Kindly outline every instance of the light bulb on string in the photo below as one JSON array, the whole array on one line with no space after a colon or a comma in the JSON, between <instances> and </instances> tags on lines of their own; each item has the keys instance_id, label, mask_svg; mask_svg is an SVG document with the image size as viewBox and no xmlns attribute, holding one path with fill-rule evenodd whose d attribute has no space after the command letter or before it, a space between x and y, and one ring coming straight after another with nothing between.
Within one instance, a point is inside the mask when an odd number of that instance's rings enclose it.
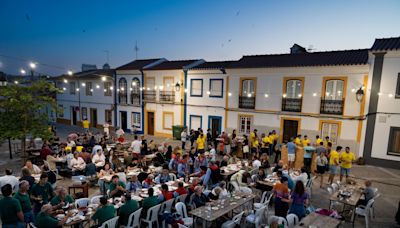
<instances>
[{"instance_id":1,"label":"light bulb on string","mask_svg":"<svg viewBox=\"0 0 400 228\"><path fill-rule=\"evenodd\" d=\"M232 92L231 94L229 91L228 96L232 96Z\"/></svg>"}]
</instances>

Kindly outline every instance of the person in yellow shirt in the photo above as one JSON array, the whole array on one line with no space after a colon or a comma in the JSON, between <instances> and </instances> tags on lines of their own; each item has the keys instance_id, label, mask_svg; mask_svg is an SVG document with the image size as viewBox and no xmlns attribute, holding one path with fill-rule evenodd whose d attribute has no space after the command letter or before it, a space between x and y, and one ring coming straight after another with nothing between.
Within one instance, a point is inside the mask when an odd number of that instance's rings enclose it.
<instances>
[{"instance_id":1,"label":"person in yellow shirt","mask_svg":"<svg viewBox=\"0 0 400 228\"><path fill-rule=\"evenodd\" d=\"M89 121L85 118L82 123L83 127L87 133L88 131L89 133Z\"/></svg>"},{"instance_id":2,"label":"person in yellow shirt","mask_svg":"<svg viewBox=\"0 0 400 228\"><path fill-rule=\"evenodd\" d=\"M324 146L327 147L328 147L328 144L329 142L332 143L330 140L329 136L327 136L325 137Z\"/></svg>"},{"instance_id":3,"label":"person in yellow shirt","mask_svg":"<svg viewBox=\"0 0 400 228\"><path fill-rule=\"evenodd\" d=\"M328 184L332 184L335 176L337 173L337 171L339 163L340 155L339 155L341 151L342 147L337 145L336 150L337 151L333 150L330 152L329 165L329 170L330 176L329 174Z\"/></svg>"},{"instance_id":4,"label":"person in yellow shirt","mask_svg":"<svg viewBox=\"0 0 400 228\"><path fill-rule=\"evenodd\" d=\"M197 147L197 152L200 153L204 153L205 151L205 146L206 138L202 132L197 139L196 141Z\"/></svg>"},{"instance_id":5,"label":"person in yellow shirt","mask_svg":"<svg viewBox=\"0 0 400 228\"><path fill-rule=\"evenodd\" d=\"M250 133L249 142L249 143L251 147L251 153L256 153L257 151L258 142L257 139L258 138L257 133L257 129L254 129L252 133Z\"/></svg>"},{"instance_id":6,"label":"person in yellow shirt","mask_svg":"<svg viewBox=\"0 0 400 228\"><path fill-rule=\"evenodd\" d=\"M264 154L268 153L269 143L270 145L270 139L269 137L264 134L266 133L262 133L261 138L262 139L261 146L261 153Z\"/></svg>"},{"instance_id":7,"label":"person in yellow shirt","mask_svg":"<svg viewBox=\"0 0 400 228\"><path fill-rule=\"evenodd\" d=\"M316 138L315 147L321 146L320 145L320 143L324 141L318 136L320 135L317 135Z\"/></svg>"},{"instance_id":8,"label":"person in yellow shirt","mask_svg":"<svg viewBox=\"0 0 400 228\"><path fill-rule=\"evenodd\" d=\"M308 139L307 135L304 135L302 142L303 147L310 146L311 146L310 140Z\"/></svg>"},{"instance_id":9,"label":"person in yellow shirt","mask_svg":"<svg viewBox=\"0 0 400 228\"><path fill-rule=\"evenodd\" d=\"M300 134L296 136L298 137L296 137L294 142L297 146L301 146L302 145L301 142L301 135Z\"/></svg>"},{"instance_id":10,"label":"person in yellow shirt","mask_svg":"<svg viewBox=\"0 0 400 228\"><path fill-rule=\"evenodd\" d=\"M346 152L341 153L340 158L341 163L340 174L340 180L341 182L344 175L346 175L346 181L350 173L352 166L352 164L355 160L355 156L353 152L350 152L350 148L346 146L345 151Z\"/></svg>"}]
</instances>

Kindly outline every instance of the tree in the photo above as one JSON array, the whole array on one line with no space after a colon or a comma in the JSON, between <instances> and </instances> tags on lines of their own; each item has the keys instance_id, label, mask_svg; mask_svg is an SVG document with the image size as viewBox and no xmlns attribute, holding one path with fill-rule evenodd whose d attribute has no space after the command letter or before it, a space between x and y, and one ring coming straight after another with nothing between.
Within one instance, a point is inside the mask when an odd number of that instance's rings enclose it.
<instances>
[{"instance_id":1,"label":"tree","mask_svg":"<svg viewBox=\"0 0 400 228\"><path fill-rule=\"evenodd\" d=\"M48 139L52 136L52 132L49 129L49 118L47 113L45 111L47 107L57 113L57 105L55 97L55 94L60 91L50 82L43 80L39 80L28 84L17 84L19 85L9 84L6 86L0 87L0 139L22 139L22 146L23 156L25 156L26 147L25 144L27 136L36 137L40 137L44 139ZM12 158L11 150L10 152L10 158Z\"/></svg>"}]
</instances>

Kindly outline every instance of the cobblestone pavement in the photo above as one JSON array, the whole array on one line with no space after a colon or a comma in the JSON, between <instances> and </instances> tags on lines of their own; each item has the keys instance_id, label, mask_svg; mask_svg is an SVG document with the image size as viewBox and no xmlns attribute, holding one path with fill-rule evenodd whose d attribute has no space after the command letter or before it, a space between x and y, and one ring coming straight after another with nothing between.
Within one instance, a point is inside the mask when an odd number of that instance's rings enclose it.
<instances>
[{"instance_id":1,"label":"cobblestone pavement","mask_svg":"<svg viewBox=\"0 0 400 228\"><path fill-rule=\"evenodd\" d=\"M361 166L355 165L352 170L352 174L361 180L369 179L373 181L373 186L378 188L381 195L375 203L375 218L372 219L370 227L375 227L379 228L384 227L399 227L394 220L400 198L400 170L391 169L365 165L366 166ZM11 161L9 158L8 143L3 143L0 148L0 170L4 170L6 168L13 168L16 175L20 175L21 159L16 156ZM311 202L314 207L320 207L327 208L329 205L328 194L326 190L319 188L319 184L314 183ZM68 134L75 131L81 131L81 129L75 126L57 125L57 134L64 140ZM176 145L180 145L179 141L157 137L146 136L146 138L155 140L156 143L167 141L171 144ZM355 227L365 227L364 218L360 217L356 218ZM68 186L71 184L71 180L67 179L57 181L59 186ZM98 188L94 187L90 189L89 194L94 195L99 194ZM127 140L133 140L133 135L126 135ZM351 223L346 223L341 227L352 227ZM271 208L269 215L273 215L273 208ZM328 180L326 176L324 180Z\"/></svg>"}]
</instances>

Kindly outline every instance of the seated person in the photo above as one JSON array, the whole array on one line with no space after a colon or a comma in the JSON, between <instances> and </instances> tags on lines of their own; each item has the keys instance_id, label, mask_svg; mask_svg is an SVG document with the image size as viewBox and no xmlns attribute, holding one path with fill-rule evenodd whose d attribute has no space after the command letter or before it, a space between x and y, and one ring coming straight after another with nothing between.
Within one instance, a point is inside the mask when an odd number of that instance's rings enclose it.
<instances>
[{"instance_id":1,"label":"seated person","mask_svg":"<svg viewBox=\"0 0 400 228\"><path fill-rule=\"evenodd\" d=\"M53 213L52 206L49 204L47 204L42 207L40 212L36 217L36 221L35 223L36 227L52 227L50 228L62 227L73 214L70 210L65 217L63 219L59 220L56 218L52 216L52 211Z\"/></svg>"},{"instance_id":2,"label":"seated person","mask_svg":"<svg viewBox=\"0 0 400 228\"><path fill-rule=\"evenodd\" d=\"M11 185L14 192L18 190L19 182L17 178L13 175L13 173L12 169L6 169L5 171L5 175L0 177L0 188L5 185L8 184L10 184Z\"/></svg>"},{"instance_id":3,"label":"seated person","mask_svg":"<svg viewBox=\"0 0 400 228\"><path fill-rule=\"evenodd\" d=\"M143 182L148 176L149 174L149 170L148 166L144 166L143 165L142 170L138 175L138 178L139 182Z\"/></svg>"},{"instance_id":4,"label":"seated person","mask_svg":"<svg viewBox=\"0 0 400 228\"><path fill-rule=\"evenodd\" d=\"M60 209L66 205L66 204L70 204L70 207L72 207L75 200L74 199L71 195L68 195L66 189L63 187L59 187L56 191L56 196L55 196L51 199L50 203L53 207L53 209Z\"/></svg>"},{"instance_id":5,"label":"seated person","mask_svg":"<svg viewBox=\"0 0 400 228\"><path fill-rule=\"evenodd\" d=\"M128 151L124 151L123 157L124 159L124 165L127 167L131 164L133 160L133 156L128 153Z\"/></svg>"},{"instance_id":6,"label":"seated person","mask_svg":"<svg viewBox=\"0 0 400 228\"><path fill-rule=\"evenodd\" d=\"M138 179L137 175L132 175L129 182L127 183L126 188L127 192L132 193L133 193L141 189L142 189L142 185L141 184L138 180Z\"/></svg>"},{"instance_id":7,"label":"seated person","mask_svg":"<svg viewBox=\"0 0 400 228\"><path fill-rule=\"evenodd\" d=\"M226 187L226 183L225 181L221 181L219 184L219 186L221 189L220 197L226 198L227 196L228 198L228 191Z\"/></svg>"},{"instance_id":8,"label":"seated person","mask_svg":"<svg viewBox=\"0 0 400 228\"><path fill-rule=\"evenodd\" d=\"M23 181L24 180L28 181L29 185L30 185L29 189L30 191L31 187L35 184L35 179L31 174L29 169L27 168L22 168L21 173L22 171L22 176L19 180L19 181Z\"/></svg>"},{"instance_id":9,"label":"seated person","mask_svg":"<svg viewBox=\"0 0 400 228\"><path fill-rule=\"evenodd\" d=\"M167 184L162 184L161 187L161 193L158 198L158 201L161 202L167 201L173 198L174 198L174 194L173 193L169 191L168 186Z\"/></svg>"},{"instance_id":10,"label":"seated person","mask_svg":"<svg viewBox=\"0 0 400 228\"><path fill-rule=\"evenodd\" d=\"M208 195L208 198L211 200L218 200L220 199L220 195L222 191L223 190L219 187L215 187Z\"/></svg>"},{"instance_id":11,"label":"seated person","mask_svg":"<svg viewBox=\"0 0 400 228\"><path fill-rule=\"evenodd\" d=\"M241 170L236 173L232 175L230 179L230 183L236 188L234 189L245 193L251 193L252 191L248 186L248 179L250 178L250 174L244 170Z\"/></svg>"},{"instance_id":12,"label":"seated person","mask_svg":"<svg viewBox=\"0 0 400 228\"><path fill-rule=\"evenodd\" d=\"M75 152L74 154L74 158L72 159L70 163L70 167L68 168L72 169L73 175L85 174L84 173L86 166L86 164L84 160L80 157L78 152Z\"/></svg>"},{"instance_id":13,"label":"seated person","mask_svg":"<svg viewBox=\"0 0 400 228\"><path fill-rule=\"evenodd\" d=\"M162 171L155 179L155 183L159 184L163 184L163 183L171 181L171 176L170 178L168 167L163 167Z\"/></svg>"},{"instance_id":14,"label":"seated person","mask_svg":"<svg viewBox=\"0 0 400 228\"><path fill-rule=\"evenodd\" d=\"M126 191L125 187L126 188L125 184L121 181L120 181L118 176L116 175L115 174L112 178L111 183L109 187L110 193L110 197L121 197Z\"/></svg>"},{"instance_id":15,"label":"seated person","mask_svg":"<svg viewBox=\"0 0 400 228\"><path fill-rule=\"evenodd\" d=\"M47 157L47 155L49 155L53 154L53 152L50 148L49 145L45 142L44 144L43 142L42 148L40 152L40 156L44 161Z\"/></svg>"},{"instance_id":16,"label":"seated person","mask_svg":"<svg viewBox=\"0 0 400 228\"><path fill-rule=\"evenodd\" d=\"M283 160L279 160L279 161L276 165L272 170L272 172L278 172L278 170L282 170L283 168L283 164L284 166Z\"/></svg>"},{"instance_id":17,"label":"seated person","mask_svg":"<svg viewBox=\"0 0 400 228\"><path fill-rule=\"evenodd\" d=\"M265 179L266 177L265 170L263 168L259 168L258 172L257 173L257 174L252 175L251 178L254 184L255 183L258 181L261 181Z\"/></svg>"},{"instance_id":18,"label":"seated person","mask_svg":"<svg viewBox=\"0 0 400 228\"><path fill-rule=\"evenodd\" d=\"M374 190L371 186L372 184L370 180L366 180L368 181L365 181L365 189L364 187L363 193L364 199L360 199L357 203L357 205L362 205L366 206L369 200L373 199L375 194L374 191Z\"/></svg>"},{"instance_id":19,"label":"seated person","mask_svg":"<svg viewBox=\"0 0 400 228\"><path fill-rule=\"evenodd\" d=\"M130 215L134 212L139 209L139 206L137 201L133 199L131 199L131 194L125 194L124 197L124 201L125 201L124 205L121 206L118 212L119 219L118 222L119 225L127 226L129 218Z\"/></svg>"},{"instance_id":20,"label":"seated person","mask_svg":"<svg viewBox=\"0 0 400 228\"><path fill-rule=\"evenodd\" d=\"M298 181L302 181L305 187L307 183L309 178L308 179L308 175L306 171L305 167L302 167L301 169L301 173L300 175L293 178L294 183L296 183Z\"/></svg>"},{"instance_id":21,"label":"seated person","mask_svg":"<svg viewBox=\"0 0 400 228\"><path fill-rule=\"evenodd\" d=\"M295 185L293 180L290 176L290 175L284 173L280 170L278 170L276 174L279 178L284 177L286 177L288 181L288 188L291 190L293 190L294 186Z\"/></svg>"},{"instance_id":22,"label":"seated person","mask_svg":"<svg viewBox=\"0 0 400 228\"><path fill-rule=\"evenodd\" d=\"M145 188L149 188L155 185L154 180L153 182L154 176L153 174L149 174L146 179L142 182L142 187Z\"/></svg>"},{"instance_id":23,"label":"seated person","mask_svg":"<svg viewBox=\"0 0 400 228\"><path fill-rule=\"evenodd\" d=\"M230 157L226 155L222 157L224 158L223 159L220 164L220 167L224 167L228 165L229 158Z\"/></svg>"},{"instance_id":24,"label":"seated person","mask_svg":"<svg viewBox=\"0 0 400 228\"><path fill-rule=\"evenodd\" d=\"M55 174L52 170L51 171L47 165L44 165L43 168L43 173L46 173L48 176L48 182L54 187L56 183L57 179L56 172Z\"/></svg>"},{"instance_id":25,"label":"seated person","mask_svg":"<svg viewBox=\"0 0 400 228\"><path fill-rule=\"evenodd\" d=\"M54 196L53 188L52 187L50 183L48 183L48 177L46 173L42 173L44 174L41 174L39 182L33 186L30 193L34 208L33 207L34 215L37 215L40 211L40 209L43 205L48 203Z\"/></svg>"},{"instance_id":26,"label":"seated person","mask_svg":"<svg viewBox=\"0 0 400 228\"><path fill-rule=\"evenodd\" d=\"M205 206L206 203L210 201L209 200L205 194L204 195L202 186L196 186L194 190L194 194L195 194L192 199L192 202L195 204L196 208L203 206Z\"/></svg>"},{"instance_id":27,"label":"seated person","mask_svg":"<svg viewBox=\"0 0 400 228\"><path fill-rule=\"evenodd\" d=\"M153 188L149 188L148 190L148 194L149 196L142 201L142 209L143 207L142 215L146 216L147 212L148 209L158 204L159 202L157 196L154 196L154 190Z\"/></svg>"},{"instance_id":28,"label":"seated person","mask_svg":"<svg viewBox=\"0 0 400 228\"><path fill-rule=\"evenodd\" d=\"M96 153L94 154L92 158L92 162L97 166L95 167L103 167L105 163L105 157L103 153L102 149L98 149Z\"/></svg>"},{"instance_id":29,"label":"seated person","mask_svg":"<svg viewBox=\"0 0 400 228\"><path fill-rule=\"evenodd\" d=\"M185 188L184 187L184 183L182 182L178 182L178 187L175 191L174 193L175 197L178 196L186 194L188 194L188 190Z\"/></svg>"},{"instance_id":30,"label":"seated person","mask_svg":"<svg viewBox=\"0 0 400 228\"><path fill-rule=\"evenodd\" d=\"M106 189L110 188L109 187L109 183L103 179L103 177L108 176L110 176L114 174L113 169L112 171L111 167L109 163L106 163L103 168L104 169L101 169L97 176L98 176L99 179L98 182L100 189L101 194L104 195L105 195Z\"/></svg>"},{"instance_id":31,"label":"seated person","mask_svg":"<svg viewBox=\"0 0 400 228\"><path fill-rule=\"evenodd\" d=\"M34 164L29 160L28 159L25 163L25 166L22 168L28 168L30 170L31 174L41 174L41 170L38 166Z\"/></svg>"},{"instance_id":32,"label":"seated person","mask_svg":"<svg viewBox=\"0 0 400 228\"><path fill-rule=\"evenodd\" d=\"M96 211L94 215L92 216L92 220L96 221L98 225L98 227L102 225L105 222L115 217L115 210L114 205L109 205L106 197L101 197L100 200L100 206Z\"/></svg>"},{"instance_id":33,"label":"seated person","mask_svg":"<svg viewBox=\"0 0 400 228\"><path fill-rule=\"evenodd\" d=\"M122 181L125 185L127 181L127 180L125 172L125 169L123 167L119 167L115 170L118 171L114 174L117 175L118 175L120 181Z\"/></svg>"}]
</instances>

